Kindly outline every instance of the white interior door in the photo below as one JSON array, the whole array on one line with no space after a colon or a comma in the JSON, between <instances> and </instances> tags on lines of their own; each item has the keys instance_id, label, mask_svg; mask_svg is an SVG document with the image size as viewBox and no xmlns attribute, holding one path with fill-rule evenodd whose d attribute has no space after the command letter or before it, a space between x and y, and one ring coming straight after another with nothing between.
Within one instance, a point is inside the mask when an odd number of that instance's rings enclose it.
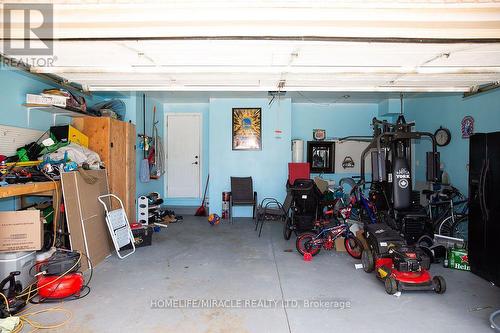
<instances>
[{"instance_id":1,"label":"white interior door","mask_svg":"<svg viewBox=\"0 0 500 333\"><path fill-rule=\"evenodd\" d=\"M200 181L201 171L201 114L166 114L167 150L167 196L173 198L178 197L193 198L197 198L201 197Z\"/></svg>"}]
</instances>

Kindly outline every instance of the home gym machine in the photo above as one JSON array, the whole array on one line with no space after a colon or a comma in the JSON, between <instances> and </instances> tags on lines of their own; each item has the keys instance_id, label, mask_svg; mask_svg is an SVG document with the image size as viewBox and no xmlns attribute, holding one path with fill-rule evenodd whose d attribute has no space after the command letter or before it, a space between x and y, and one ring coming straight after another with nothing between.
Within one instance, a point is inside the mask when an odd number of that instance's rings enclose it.
<instances>
[{"instance_id":1,"label":"home gym machine","mask_svg":"<svg viewBox=\"0 0 500 333\"><path fill-rule=\"evenodd\" d=\"M378 211L387 211L384 218L386 223L403 234L407 243L414 243L423 235L433 236L433 231L428 216L420 204L420 193L413 191L411 164L411 158L412 154L411 147L412 140L419 140L423 138L429 138L432 144L432 151L426 153L427 165L426 177L428 181L437 182L440 156L436 148L436 140L432 133L411 131L415 123L406 123L404 116L400 114L395 124L373 118L372 122L373 128L373 139L361 155L360 174L361 182L365 182L365 160L367 155L371 153L372 177L372 191L378 192L377 198L384 198L376 203Z\"/></svg>"}]
</instances>

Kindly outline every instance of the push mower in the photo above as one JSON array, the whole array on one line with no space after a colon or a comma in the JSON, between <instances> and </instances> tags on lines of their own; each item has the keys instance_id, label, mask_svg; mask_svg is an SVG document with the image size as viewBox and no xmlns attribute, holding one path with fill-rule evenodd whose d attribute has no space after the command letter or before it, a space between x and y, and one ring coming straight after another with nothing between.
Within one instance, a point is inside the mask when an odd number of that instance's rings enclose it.
<instances>
[{"instance_id":1,"label":"push mower","mask_svg":"<svg viewBox=\"0 0 500 333\"><path fill-rule=\"evenodd\" d=\"M406 246L402 237L384 224L377 224L368 227L367 233L369 248L364 250L361 258L364 271L369 273L375 270L378 278L385 282L385 291L391 295L403 290L434 291L439 294L443 294L446 290L446 284L444 278L440 276L434 276L433 278L429 272L430 264L430 259L421 249L411 246Z\"/></svg>"}]
</instances>

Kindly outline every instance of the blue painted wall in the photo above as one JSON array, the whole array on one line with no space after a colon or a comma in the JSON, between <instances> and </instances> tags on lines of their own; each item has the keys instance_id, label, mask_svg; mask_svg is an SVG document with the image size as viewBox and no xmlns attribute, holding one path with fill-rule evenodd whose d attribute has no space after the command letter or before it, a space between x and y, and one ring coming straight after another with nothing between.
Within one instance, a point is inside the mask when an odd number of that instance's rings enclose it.
<instances>
[{"instance_id":1,"label":"blue painted wall","mask_svg":"<svg viewBox=\"0 0 500 333\"><path fill-rule=\"evenodd\" d=\"M326 130L327 137L343 137L355 135L372 135L371 123L373 117L377 117L379 108L378 104L374 103L364 103L334 104L328 106L319 104L303 103L293 103L291 119L292 121L292 139L301 139L307 142L313 140L313 129L317 128ZM324 174L321 178L334 180L337 184L341 178L354 176L354 174L348 173L336 173L334 174ZM304 161L307 161L307 144L305 144L304 151Z\"/></svg>"},{"instance_id":2,"label":"blue painted wall","mask_svg":"<svg viewBox=\"0 0 500 333\"><path fill-rule=\"evenodd\" d=\"M22 104L26 102L26 93L37 93L44 89L52 88L53 87L44 82L35 78L30 75L14 69L9 69L4 66L0 66L0 124L19 127L27 127L27 109ZM52 116L48 113L33 111L30 116L30 122L31 128L44 131L48 129L52 124ZM12 198L0 200L0 210L16 210L16 200ZM64 118L58 118L58 123L64 121Z\"/></svg>"},{"instance_id":3,"label":"blue painted wall","mask_svg":"<svg viewBox=\"0 0 500 333\"><path fill-rule=\"evenodd\" d=\"M254 191L257 191L259 200L265 197L273 197L282 201L286 195L285 185L287 177L287 164L291 159L290 147L291 133L291 100L287 98L268 106L269 100L265 98L255 99L237 99L211 98L209 105L209 149L210 153L209 160L210 184L209 192L210 202L210 211L220 214L221 210L221 192L230 190L230 176L253 176ZM231 137L232 107L257 107L262 108L262 151L232 151ZM243 207L237 207L234 212L234 216L251 216L251 208ZM279 128L283 133L281 138L275 138L274 131Z\"/></svg>"},{"instance_id":4,"label":"blue painted wall","mask_svg":"<svg viewBox=\"0 0 500 333\"><path fill-rule=\"evenodd\" d=\"M2 124L11 126L22 127L27 127L27 108L22 105L26 100L26 93L38 93L44 89L54 88L43 81L37 79L33 76L18 70L8 69L2 66L0 69L0 120ZM52 116L44 112L32 111L30 118L30 127L34 129L46 131L52 124ZM59 123L66 120L63 118L57 118Z\"/></svg>"},{"instance_id":5,"label":"blue painted wall","mask_svg":"<svg viewBox=\"0 0 500 333\"><path fill-rule=\"evenodd\" d=\"M408 120L415 120L417 130L433 132L441 126L448 128L451 132L452 138L449 145L438 149L441 154L441 161L449 175L451 183L467 194L468 186L469 140L461 138L461 121L465 115L470 115L475 119L474 132L487 132L500 131L500 91L499 89L464 99L461 94L452 94L444 95L430 94L405 100L405 115ZM415 153L416 175L416 181L425 181L425 153L430 147L428 141L416 145Z\"/></svg>"},{"instance_id":6,"label":"blue painted wall","mask_svg":"<svg viewBox=\"0 0 500 333\"><path fill-rule=\"evenodd\" d=\"M165 103L163 106L164 114L173 113L197 113L202 115L202 149L201 153L202 177L203 182L202 185L202 193L203 193L209 171L209 103ZM165 197L165 198L169 205L176 206L200 206L202 198L173 198ZM163 177L163 184L166 185L167 177ZM166 138L166 132L163 137Z\"/></svg>"}]
</instances>

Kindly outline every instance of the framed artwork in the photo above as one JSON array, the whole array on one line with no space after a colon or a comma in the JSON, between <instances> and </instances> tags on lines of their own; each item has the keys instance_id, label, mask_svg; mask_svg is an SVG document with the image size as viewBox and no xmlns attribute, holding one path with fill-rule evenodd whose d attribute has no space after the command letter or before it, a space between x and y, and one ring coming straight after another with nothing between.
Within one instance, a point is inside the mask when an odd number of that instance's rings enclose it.
<instances>
[{"instance_id":1,"label":"framed artwork","mask_svg":"<svg viewBox=\"0 0 500 333\"><path fill-rule=\"evenodd\" d=\"M334 164L335 144L334 142L320 141L308 141L307 146L307 160L310 164L310 169L312 173L334 173L335 169Z\"/></svg>"},{"instance_id":2,"label":"framed artwork","mask_svg":"<svg viewBox=\"0 0 500 333\"><path fill-rule=\"evenodd\" d=\"M232 108L232 150L262 150L262 145L261 117L262 115L261 108Z\"/></svg>"}]
</instances>

